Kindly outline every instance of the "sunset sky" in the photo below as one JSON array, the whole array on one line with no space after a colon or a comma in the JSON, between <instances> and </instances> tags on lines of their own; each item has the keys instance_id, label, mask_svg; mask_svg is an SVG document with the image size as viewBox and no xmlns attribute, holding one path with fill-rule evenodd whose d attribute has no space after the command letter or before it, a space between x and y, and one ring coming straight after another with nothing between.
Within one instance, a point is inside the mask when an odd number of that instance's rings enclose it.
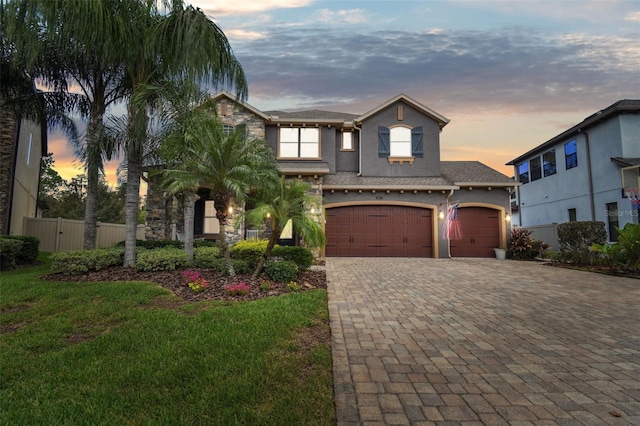
<instances>
[{"instance_id":1,"label":"sunset sky","mask_svg":"<svg viewBox=\"0 0 640 426\"><path fill-rule=\"evenodd\" d=\"M197 0L192 3L213 18L227 36L247 76L249 87L248 103L261 110L281 109L322 109L360 114L367 111L402 92L451 120L441 134L442 160L478 160L510 176L514 173L505 163L621 99L640 99L640 1L429 1ZM52 133L49 138L49 151L54 153L55 167L65 180L82 172L82 167L73 163L73 154L60 134ZM115 182L116 161L107 166L108 181Z\"/></svg>"}]
</instances>

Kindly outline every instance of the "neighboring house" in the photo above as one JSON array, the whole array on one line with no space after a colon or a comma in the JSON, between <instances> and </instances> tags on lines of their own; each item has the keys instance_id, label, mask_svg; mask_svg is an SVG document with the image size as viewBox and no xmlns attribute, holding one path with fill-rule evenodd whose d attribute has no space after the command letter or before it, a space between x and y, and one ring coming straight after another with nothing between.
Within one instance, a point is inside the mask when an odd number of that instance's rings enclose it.
<instances>
[{"instance_id":1,"label":"neighboring house","mask_svg":"<svg viewBox=\"0 0 640 426\"><path fill-rule=\"evenodd\" d=\"M627 223L638 223L638 210L624 193L621 178L621 169L631 167L629 173L637 172L640 161L640 100L622 100L588 117L580 123L507 163L514 166L516 178L522 185L518 187L517 195L514 201L518 206L518 224L524 227L572 221L603 221L607 226L609 241L617 241L616 227L622 227Z\"/></svg>"},{"instance_id":2,"label":"neighboring house","mask_svg":"<svg viewBox=\"0 0 640 426\"><path fill-rule=\"evenodd\" d=\"M22 235L24 217L36 218L38 190L39 188L41 157L47 153L47 140L46 123L36 123L16 117L12 111L6 108L0 108L0 234L7 235Z\"/></svg>"},{"instance_id":3,"label":"neighboring house","mask_svg":"<svg viewBox=\"0 0 640 426\"><path fill-rule=\"evenodd\" d=\"M517 182L477 161L440 161L440 132L450 122L447 118L403 94L397 95L363 115L316 110L292 112L260 111L245 103L238 102L233 95L223 91L213 97L218 103L218 114L225 126L246 125L250 135L265 139L275 152L281 174L287 177L308 181L319 208L308 210L323 225L327 238L325 256L442 257L454 256L494 257L493 247L506 246L511 194ZM217 226L212 200L207 200L207 191L202 191L196 206L195 234L199 237L216 238ZM159 219L153 224L148 222L149 238L162 238L168 235L169 219L163 212L161 192L151 185L147 205ZM442 233L448 206L458 202L456 219L462 228L463 239L450 241ZM244 229L230 224L228 230L236 233L235 240L244 237Z\"/></svg>"}]
</instances>

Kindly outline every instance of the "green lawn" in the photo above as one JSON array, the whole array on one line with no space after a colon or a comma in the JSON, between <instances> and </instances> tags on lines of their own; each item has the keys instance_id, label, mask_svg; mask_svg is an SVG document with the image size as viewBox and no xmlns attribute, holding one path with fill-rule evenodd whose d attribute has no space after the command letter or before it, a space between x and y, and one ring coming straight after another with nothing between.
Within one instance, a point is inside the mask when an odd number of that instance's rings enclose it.
<instances>
[{"instance_id":1,"label":"green lawn","mask_svg":"<svg viewBox=\"0 0 640 426\"><path fill-rule=\"evenodd\" d=\"M0 281L0 424L21 425L51 424L166 425L188 424L193 425L277 425L336 424L333 402L331 353L329 344L313 344L309 337L321 328L328 333L328 315L325 290L308 291L251 302L212 302L184 303L159 285L139 282L75 283L42 281L39 277L48 271L45 266L1 273Z\"/></svg>"}]
</instances>

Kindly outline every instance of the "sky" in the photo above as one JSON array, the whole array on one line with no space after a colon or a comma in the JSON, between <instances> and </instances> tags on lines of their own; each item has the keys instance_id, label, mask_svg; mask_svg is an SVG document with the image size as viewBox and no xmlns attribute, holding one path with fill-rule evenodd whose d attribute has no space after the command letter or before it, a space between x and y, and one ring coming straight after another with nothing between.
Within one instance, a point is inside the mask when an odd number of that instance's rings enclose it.
<instances>
[{"instance_id":1,"label":"sky","mask_svg":"<svg viewBox=\"0 0 640 426\"><path fill-rule=\"evenodd\" d=\"M316 109L363 114L402 92L451 120L440 135L441 160L478 160L509 176L513 176L513 168L506 163L621 99L640 99L640 0L578 0L494 1L418 0L410 1L244 0L194 0L190 3L203 10L223 30L246 74L249 90L248 104L261 110L295 110ZM82 166L73 162L71 152L60 134L51 134L48 150L54 152L55 168L66 180L82 172ZM106 166L108 180L114 183L117 161Z\"/></svg>"}]
</instances>

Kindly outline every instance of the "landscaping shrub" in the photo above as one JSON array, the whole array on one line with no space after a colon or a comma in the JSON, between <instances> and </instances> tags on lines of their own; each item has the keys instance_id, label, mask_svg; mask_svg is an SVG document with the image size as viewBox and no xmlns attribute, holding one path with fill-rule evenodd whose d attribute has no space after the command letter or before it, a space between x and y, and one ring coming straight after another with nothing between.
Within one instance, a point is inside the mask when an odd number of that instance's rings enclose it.
<instances>
[{"instance_id":1,"label":"landscaping shrub","mask_svg":"<svg viewBox=\"0 0 640 426\"><path fill-rule=\"evenodd\" d=\"M232 263L235 273L240 274L248 274L254 271L249 263L245 261L236 259L232 259ZM222 274L226 275L228 272L226 266L226 260L223 258L216 258L207 262L209 266L206 267L213 269Z\"/></svg>"},{"instance_id":2,"label":"landscaping shrub","mask_svg":"<svg viewBox=\"0 0 640 426\"><path fill-rule=\"evenodd\" d=\"M237 243L232 247L230 253L232 258L245 261L254 267L256 266L260 258L264 253L269 242L265 240L255 241L248 241L244 240Z\"/></svg>"},{"instance_id":3,"label":"landscaping shrub","mask_svg":"<svg viewBox=\"0 0 640 426\"><path fill-rule=\"evenodd\" d=\"M221 254L221 250L217 247L213 246L203 246L199 247L194 247L194 266L201 268L215 268L215 262L219 259Z\"/></svg>"},{"instance_id":4,"label":"landscaping shrub","mask_svg":"<svg viewBox=\"0 0 640 426\"><path fill-rule=\"evenodd\" d=\"M176 240L136 240L136 247L153 250L151 249L176 248L184 248L184 244L180 241ZM117 243L116 242L116 246L125 246L125 241L121 241Z\"/></svg>"},{"instance_id":5,"label":"landscaping shrub","mask_svg":"<svg viewBox=\"0 0 640 426\"><path fill-rule=\"evenodd\" d=\"M617 228L618 234L618 242L611 244L594 244L590 247L591 251L599 255L603 263L613 269L617 265L625 266L634 269L640 269L640 224L635 224L627 223L623 229Z\"/></svg>"},{"instance_id":6,"label":"landscaping shrub","mask_svg":"<svg viewBox=\"0 0 640 426\"><path fill-rule=\"evenodd\" d=\"M91 271L98 271L111 266L118 266L123 264L124 248L120 247L110 247L91 250L83 250L63 252L59 252L51 254L51 265L50 269L55 272L62 272L69 275L79 274Z\"/></svg>"},{"instance_id":7,"label":"landscaping shrub","mask_svg":"<svg viewBox=\"0 0 640 426\"><path fill-rule=\"evenodd\" d=\"M298 269L295 262L289 261L283 260L285 261L273 261L268 263L265 268L266 275L272 280L281 283L294 281L297 277L297 273Z\"/></svg>"},{"instance_id":8,"label":"landscaping shrub","mask_svg":"<svg viewBox=\"0 0 640 426\"><path fill-rule=\"evenodd\" d=\"M2 237L0 240L0 270L7 270L12 269L16 267L16 261L19 257L23 246L24 245L23 241Z\"/></svg>"},{"instance_id":9,"label":"landscaping shrub","mask_svg":"<svg viewBox=\"0 0 640 426\"><path fill-rule=\"evenodd\" d=\"M295 246L275 246L272 252L273 257L281 258L284 260L289 260L295 262L299 270L305 271L313 264L314 260L313 252L305 247Z\"/></svg>"},{"instance_id":10,"label":"landscaping shrub","mask_svg":"<svg viewBox=\"0 0 640 426\"><path fill-rule=\"evenodd\" d=\"M33 236L20 236L17 235L13 236L6 236L2 238L18 240L23 242L22 246L18 255L18 260L29 262L32 262L36 260L39 254L39 247L40 241L37 237Z\"/></svg>"},{"instance_id":11,"label":"landscaping shrub","mask_svg":"<svg viewBox=\"0 0 640 426\"><path fill-rule=\"evenodd\" d=\"M188 256L186 252L180 249L174 248L158 248L158 249L138 251L135 267L138 271L168 271L188 267Z\"/></svg>"},{"instance_id":12,"label":"landscaping shrub","mask_svg":"<svg viewBox=\"0 0 640 426\"><path fill-rule=\"evenodd\" d=\"M590 251L590 247L594 244L604 244L606 240L606 231L604 222L598 221L581 221L579 222L569 222L558 225L558 232L559 246L562 258L564 260L580 264L592 264L595 259L594 253Z\"/></svg>"},{"instance_id":13,"label":"landscaping shrub","mask_svg":"<svg viewBox=\"0 0 640 426\"><path fill-rule=\"evenodd\" d=\"M542 242L531 237L531 231L525 228L512 229L512 231L508 243L508 247L511 252L512 258L516 260L527 260L533 259L541 253L543 248L543 244Z\"/></svg>"},{"instance_id":14,"label":"landscaping shrub","mask_svg":"<svg viewBox=\"0 0 640 426\"><path fill-rule=\"evenodd\" d=\"M207 247L218 247L218 242L210 240L195 240L193 244L194 248Z\"/></svg>"},{"instance_id":15,"label":"landscaping shrub","mask_svg":"<svg viewBox=\"0 0 640 426\"><path fill-rule=\"evenodd\" d=\"M618 243L622 256L622 261L626 263L626 265L632 268L640 269L640 224L635 224L627 223L622 229L618 229Z\"/></svg>"}]
</instances>

